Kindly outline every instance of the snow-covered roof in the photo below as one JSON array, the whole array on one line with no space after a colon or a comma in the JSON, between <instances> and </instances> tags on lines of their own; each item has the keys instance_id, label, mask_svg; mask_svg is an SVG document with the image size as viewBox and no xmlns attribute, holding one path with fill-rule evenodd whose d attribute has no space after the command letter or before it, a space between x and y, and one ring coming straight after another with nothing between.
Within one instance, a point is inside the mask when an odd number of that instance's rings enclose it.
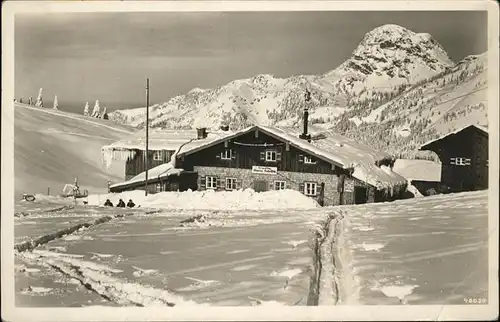
<instances>
[{"instance_id":1,"label":"snow-covered roof","mask_svg":"<svg viewBox=\"0 0 500 322\"><path fill-rule=\"evenodd\" d=\"M203 142L195 141L185 145L178 154L179 156L193 153L197 151L249 132L259 129L263 133L276 137L299 149L309 153L313 156L346 169L350 168L354 169L353 177L381 189L385 187L406 184L405 178L391 171L385 171L376 165L377 161L390 158L388 154L377 151L365 145L355 142L336 133L311 126L309 128L309 133L313 136L311 142L299 138L301 130L289 127L275 127L258 125L250 127L231 133L226 136Z\"/></svg>"},{"instance_id":2,"label":"snow-covered roof","mask_svg":"<svg viewBox=\"0 0 500 322\"><path fill-rule=\"evenodd\" d=\"M388 188L392 186L403 185L407 183L406 179L386 167L377 167L376 162L391 158L388 154L373 149L365 145L355 142L336 133L311 126L309 127L312 138L311 142L299 138L300 130L296 128L263 126L258 125L245 128L238 131L209 131L206 139L197 140L195 130L185 131L165 131L165 133L158 132L150 136L157 144L150 143L150 149L167 149L176 150L176 156L187 155L250 132L256 129L268 135L276 137L281 140L289 143L290 145L321 159L345 169L353 169L352 177L381 189ZM133 139L126 139L102 148L103 153L111 151L115 153L124 153L121 158L127 157L131 149L144 149L145 144L141 141L143 137L135 135Z\"/></svg>"},{"instance_id":3,"label":"snow-covered roof","mask_svg":"<svg viewBox=\"0 0 500 322\"><path fill-rule=\"evenodd\" d=\"M179 168L175 168L171 162L167 162L169 163L162 164L149 170L148 171L148 180L163 178L173 175L178 175L185 170ZM110 186L110 188L114 188L126 186L140 183L145 181L145 172L143 172L138 175L124 182L118 183Z\"/></svg>"},{"instance_id":4,"label":"snow-covered roof","mask_svg":"<svg viewBox=\"0 0 500 322\"><path fill-rule=\"evenodd\" d=\"M101 155L105 164L109 167L113 160L127 160L127 158L133 158L137 150L145 150L145 131L140 131L123 139L108 145L103 146L101 149ZM149 136L149 150L164 150L175 151L182 145L192 139L197 137L197 131L192 129L188 130L160 130L150 131ZM206 143L224 137L229 136L234 132L228 131L207 131L207 138L196 140L190 144L194 146Z\"/></svg>"},{"instance_id":5,"label":"snow-covered roof","mask_svg":"<svg viewBox=\"0 0 500 322\"><path fill-rule=\"evenodd\" d=\"M466 129L472 126L473 127L475 127L480 130L486 134L488 134L488 128L486 127L474 124L468 124L452 132L444 134L441 136L435 139L430 140L420 145L419 149L421 149L426 146L432 143L440 140L444 138L458 133L465 129Z\"/></svg>"},{"instance_id":6,"label":"snow-covered roof","mask_svg":"<svg viewBox=\"0 0 500 322\"><path fill-rule=\"evenodd\" d=\"M409 181L416 180L420 181L437 182L441 182L441 164L433 161L427 160L419 160L401 159L397 159L394 164L393 171L399 174L404 177Z\"/></svg>"},{"instance_id":7,"label":"snow-covered roof","mask_svg":"<svg viewBox=\"0 0 500 322\"><path fill-rule=\"evenodd\" d=\"M325 131L310 125L309 132L312 137L311 142L299 138L300 130L296 128L260 127L264 132L266 131L287 141L293 146L307 152L316 157L338 165L345 169L353 168L352 177L381 189L385 187L407 184L405 178L395 173L386 167L378 167L375 162L391 158L388 154L373 149L363 144L358 143L331 131Z\"/></svg>"}]
</instances>

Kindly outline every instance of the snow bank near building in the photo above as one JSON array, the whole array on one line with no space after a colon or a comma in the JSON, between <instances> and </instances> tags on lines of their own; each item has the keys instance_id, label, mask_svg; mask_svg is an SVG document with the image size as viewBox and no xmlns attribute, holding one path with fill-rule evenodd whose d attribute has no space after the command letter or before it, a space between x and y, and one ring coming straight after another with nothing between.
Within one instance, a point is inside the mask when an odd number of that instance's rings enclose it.
<instances>
[{"instance_id":1,"label":"snow bank near building","mask_svg":"<svg viewBox=\"0 0 500 322\"><path fill-rule=\"evenodd\" d=\"M270 191L258 193L251 189L244 189L246 190L214 192L216 191L195 191L173 192L163 192L146 196L142 190L129 191L120 193L116 193L97 195L90 195L88 198L88 205L103 206L104 202L108 199L116 206L120 198L126 203L131 198L137 206L164 209L192 209L215 210L238 209L246 210L261 209L306 209L319 207L319 204L314 200L295 190L290 190Z\"/></svg>"},{"instance_id":2,"label":"snow bank near building","mask_svg":"<svg viewBox=\"0 0 500 322\"><path fill-rule=\"evenodd\" d=\"M411 185L410 185L407 187L407 191L411 192L416 198L423 197L423 196L415 186Z\"/></svg>"},{"instance_id":3,"label":"snow bank near building","mask_svg":"<svg viewBox=\"0 0 500 322\"><path fill-rule=\"evenodd\" d=\"M394 164L393 171L398 174L409 180L427 181L432 182L441 182L441 170L442 164L428 160L423 160L397 159Z\"/></svg>"}]
</instances>

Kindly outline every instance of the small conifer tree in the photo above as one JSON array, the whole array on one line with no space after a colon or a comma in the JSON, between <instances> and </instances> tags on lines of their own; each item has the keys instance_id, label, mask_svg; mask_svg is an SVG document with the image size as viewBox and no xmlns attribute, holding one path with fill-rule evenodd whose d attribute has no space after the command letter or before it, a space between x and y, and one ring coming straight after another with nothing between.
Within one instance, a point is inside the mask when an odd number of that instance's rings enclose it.
<instances>
[{"instance_id":1,"label":"small conifer tree","mask_svg":"<svg viewBox=\"0 0 500 322\"><path fill-rule=\"evenodd\" d=\"M89 104L87 101L84 108L84 116L89 116Z\"/></svg>"}]
</instances>

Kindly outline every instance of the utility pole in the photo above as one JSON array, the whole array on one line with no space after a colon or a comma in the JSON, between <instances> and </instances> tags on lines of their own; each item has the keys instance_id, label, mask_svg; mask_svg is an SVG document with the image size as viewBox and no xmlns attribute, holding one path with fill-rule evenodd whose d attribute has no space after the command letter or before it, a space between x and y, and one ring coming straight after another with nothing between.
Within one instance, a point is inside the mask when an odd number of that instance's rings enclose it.
<instances>
[{"instance_id":1,"label":"utility pole","mask_svg":"<svg viewBox=\"0 0 500 322\"><path fill-rule=\"evenodd\" d=\"M148 155L149 147L149 99L149 78L147 78L146 95L146 141L145 162L145 196L149 195L148 194L148 164L149 159Z\"/></svg>"}]
</instances>

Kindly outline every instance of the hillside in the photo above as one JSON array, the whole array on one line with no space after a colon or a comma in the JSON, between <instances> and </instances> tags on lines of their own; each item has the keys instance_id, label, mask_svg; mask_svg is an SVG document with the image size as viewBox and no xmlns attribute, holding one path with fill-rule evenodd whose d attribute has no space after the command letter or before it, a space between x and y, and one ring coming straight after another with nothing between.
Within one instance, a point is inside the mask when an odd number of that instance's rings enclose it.
<instances>
[{"instance_id":1,"label":"hillside","mask_svg":"<svg viewBox=\"0 0 500 322\"><path fill-rule=\"evenodd\" d=\"M107 180L114 182L123 180L124 174L123 166L116 165L108 171L104 168L101 162L100 150L101 146L117 140L133 132L130 127L103 120L50 109L42 109L16 103L14 117L14 149L15 189L16 197L22 193L47 193L47 187L51 187L51 194L59 194L66 183L71 183L77 175L82 189L88 189L90 193L107 192Z\"/></svg>"},{"instance_id":2,"label":"hillside","mask_svg":"<svg viewBox=\"0 0 500 322\"><path fill-rule=\"evenodd\" d=\"M298 75L287 78L278 78L271 75L259 75L246 79L236 80L215 89L194 89L184 95L177 96L162 104L150 106L151 127L171 129L201 127L216 128L223 123L237 129L251 124L296 126L301 122L305 88L309 88L312 94L310 121L366 143L387 150L394 154L414 149L417 143L435 135L434 131L441 133L448 131L473 117L475 122L485 125L487 107L482 90L486 82L486 55L472 56L455 65L441 45L428 34L416 33L398 25L384 25L367 33L349 58L337 68L322 75ZM113 121L138 127L144 127L145 108L114 111L109 117ZM475 90L479 92L468 95Z\"/></svg>"},{"instance_id":3,"label":"hillside","mask_svg":"<svg viewBox=\"0 0 500 322\"><path fill-rule=\"evenodd\" d=\"M412 157L416 148L424 142L470 124L475 124L487 127L488 123L487 84L487 58L486 54L467 57L452 68L424 82L418 83L384 104L370 108L365 106L356 106L334 120L333 124L328 126L336 131L353 139L361 140L365 143L401 157Z\"/></svg>"}]
</instances>

